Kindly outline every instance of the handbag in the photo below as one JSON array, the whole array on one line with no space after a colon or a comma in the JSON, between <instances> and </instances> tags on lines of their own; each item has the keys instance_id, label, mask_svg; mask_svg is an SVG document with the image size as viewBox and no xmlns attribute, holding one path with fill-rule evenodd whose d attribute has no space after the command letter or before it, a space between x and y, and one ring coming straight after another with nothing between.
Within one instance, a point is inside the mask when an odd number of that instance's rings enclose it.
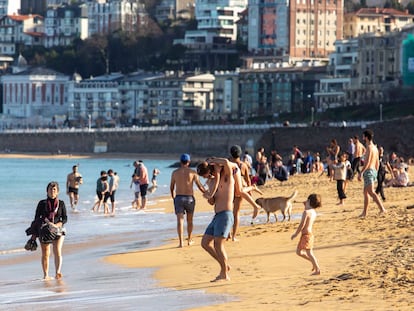
<instances>
[{"instance_id":1,"label":"handbag","mask_svg":"<svg viewBox=\"0 0 414 311\"><path fill-rule=\"evenodd\" d=\"M66 232L65 228L55 227L51 225L48 223L43 223L40 229L39 235L39 239L41 243L47 243L45 244L51 243L55 240L59 239L61 236L66 234Z\"/></svg>"},{"instance_id":2,"label":"handbag","mask_svg":"<svg viewBox=\"0 0 414 311\"><path fill-rule=\"evenodd\" d=\"M37 245L36 240L30 238L26 243L24 247L26 250L31 251L35 251L37 249Z\"/></svg>"}]
</instances>

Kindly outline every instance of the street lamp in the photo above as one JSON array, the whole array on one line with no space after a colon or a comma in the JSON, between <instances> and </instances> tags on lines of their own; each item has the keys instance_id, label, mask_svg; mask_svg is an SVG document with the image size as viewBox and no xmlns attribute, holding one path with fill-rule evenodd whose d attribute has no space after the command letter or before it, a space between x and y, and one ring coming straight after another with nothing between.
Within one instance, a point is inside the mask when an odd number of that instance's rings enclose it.
<instances>
[{"instance_id":1,"label":"street lamp","mask_svg":"<svg viewBox=\"0 0 414 311\"><path fill-rule=\"evenodd\" d=\"M313 127L314 121L314 108L312 105L311 110L311 124Z\"/></svg>"},{"instance_id":2,"label":"street lamp","mask_svg":"<svg viewBox=\"0 0 414 311\"><path fill-rule=\"evenodd\" d=\"M88 128L90 132L91 130L91 114L88 114Z\"/></svg>"},{"instance_id":3,"label":"street lamp","mask_svg":"<svg viewBox=\"0 0 414 311\"><path fill-rule=\"evenodd\" d=\"M380 122L384 121L383 120L383 106L381 102L379 106L380 112Z\"/></svg>"}]
</instances>

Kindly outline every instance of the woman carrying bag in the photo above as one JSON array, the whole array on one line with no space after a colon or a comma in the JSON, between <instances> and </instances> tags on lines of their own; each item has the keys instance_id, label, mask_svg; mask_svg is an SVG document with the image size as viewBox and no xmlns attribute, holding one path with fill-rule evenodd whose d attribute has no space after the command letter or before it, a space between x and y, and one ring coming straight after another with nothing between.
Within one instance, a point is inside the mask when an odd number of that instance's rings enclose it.
<instances>
[{"instance_id":1,"label":"woman carrying bag","mask_svg":"<svg viewBox=\"0 0 414 311\"><path fill-rule=\"evenodd\" d=\"M61 268L62 264L62 249L65 233L65 229L63 226L67 221L67 213L65 205L63 201L58 199L59 189L58 183L52 181L47 186L47 199L40 200L37 207L35 217L33 223L38 225L38 230L33 230L32 235L32 241L39 237L42 253L41 262L45 280L50 279L49 274L49 259L51 251L51 246L53 246L55 269L56 273L55 278L58 279L62 278Z\"/></svg>"}]
</instances>

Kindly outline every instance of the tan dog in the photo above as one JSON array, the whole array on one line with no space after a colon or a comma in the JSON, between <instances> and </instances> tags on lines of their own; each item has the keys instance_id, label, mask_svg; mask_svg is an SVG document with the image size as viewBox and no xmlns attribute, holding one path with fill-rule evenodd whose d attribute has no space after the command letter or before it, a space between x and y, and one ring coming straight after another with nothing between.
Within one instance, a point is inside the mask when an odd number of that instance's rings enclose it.
<instances>
[{"instance_id":1,"label":"tan dog","mask_svg":"<svg viewBox=\"0 0 414 311\"><path fill-rule=\"evenodd\" d=\"M290 220L292 211L292 204L294 199L298 193L296 189L290 197L284 197L264 198L260 198L256 199L256 203L259 205L266 211L267 215L267 223L269 223L270 219L270 213L273 213L276 221L278 220L276 215L276 211L280 210L283 216L283 220L281 221L284 221L286 217L286 213L289 217L289 221Z\"/></svg>"}]
</instances>

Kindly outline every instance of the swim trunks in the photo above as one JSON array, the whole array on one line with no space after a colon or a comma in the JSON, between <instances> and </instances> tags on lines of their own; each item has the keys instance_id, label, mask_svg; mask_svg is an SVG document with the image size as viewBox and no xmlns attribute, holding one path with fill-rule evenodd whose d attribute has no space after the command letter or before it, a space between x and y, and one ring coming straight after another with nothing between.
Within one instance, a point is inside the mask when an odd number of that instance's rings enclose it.
<instances>
[{"instance_id":1,"label":"swim trunks","mask_svg":"<svg viewBox=\"0 0 414 311\"><path fill-rule=\"evenodd\" d=\"M377 179L377 172L375 169L371 168L365 170L363 174L364 183L364 187L374 184Z\"/></svg>"},{"instance_id":2,"label":"swim trunks","mask_svg":"<svg viewBox=\"0 0 414 311\"><path fill-rule=\"evenodd\" d=\"M231 211L223 211L216 214L211 222L208 226L205 231L205 235L210 235L210 236L227 238L232 228L234 223L234 219L233 212Z\"/></svg>"},{"instance_id":3,"label":"swim trunks","mask_svg":"<svg viewBox=\"0 0 414 311\"><path fill-rule=\"evenodd\" d=\"M140 184L140 190L141 196L142 198L146 197L147 192L148 188L148 184Z\"/></svg>"},{"instance_id":4,"label":"swim trunks","mask_svg":"<svg viewBox=\"0 0 414 311\"><path fill-rule=\"evenodd\" d=\"M298 249L302 250L311 249L313 248L314 242L314 237L312 233L305 233L307 234L302 234L300 240L298 244Z\"/></svg>"},{"instance_id":5,"label":"swim trunks","mask_svg":"<svg viewBox=\"0 0 414 311\"><path fill-rule=\"evenodd\" d=\"M69 187L68 189L68 193L71 193L78 194L78 190L80 189L77 188Z\"/></svg>"},{"instance_id":6,"label":"swim trunks","mask_svg":"<svg viewBox=\"0 0 414 311\"><path fill-rule=\"evenodd\" d=\"M193 196L187 195L176 195L175 199L174 197L174 202L175 214L186 214L190 213L190 214L194 213L195 205L195 199Z\"/></svg>"}]
</instances>

